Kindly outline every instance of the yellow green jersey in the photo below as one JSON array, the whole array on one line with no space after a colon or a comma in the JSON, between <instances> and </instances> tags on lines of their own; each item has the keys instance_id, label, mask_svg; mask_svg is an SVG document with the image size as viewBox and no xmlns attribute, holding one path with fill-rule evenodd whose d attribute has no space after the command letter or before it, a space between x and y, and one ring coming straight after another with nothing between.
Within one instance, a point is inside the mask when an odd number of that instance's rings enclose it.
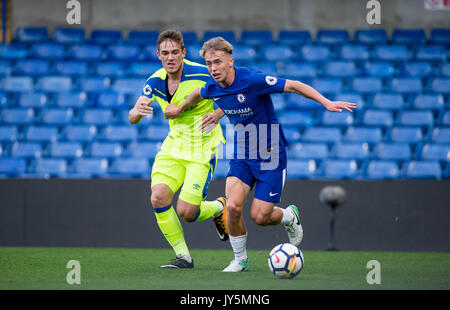
<instances>
[{"instance_id":1,"label":"yellow green jersey","mask_svg":"<svg viewBox=\"0 0 450 310\"><path fill-rule=\"evenodd\" d=\"M163 144L161 151L167 153L176 158L198 162L209 162L218 144L225 143L221 128L218 124L210 133L202 133L199 128L201 124L203 115L214 111L213 100L209 99L204 99L197 104L189 108L180 114L177 118L169 120L170 131ZM208 70L205 66L185 59L180 83L176 91L170 99L166 87L167 71L163 68L158 70L148 78L143 88L141 95L156 100L159 104L163 113L169 104L179 105L183 104L188 95L196 89L203 87L210 77Z\"/></svg>"}]
</instances>

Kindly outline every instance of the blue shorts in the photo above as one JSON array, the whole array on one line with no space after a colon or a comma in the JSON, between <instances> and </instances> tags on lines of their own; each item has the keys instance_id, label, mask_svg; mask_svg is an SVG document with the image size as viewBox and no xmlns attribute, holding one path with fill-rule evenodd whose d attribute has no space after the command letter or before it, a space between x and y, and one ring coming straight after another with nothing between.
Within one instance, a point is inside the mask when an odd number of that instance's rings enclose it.
<instances>
[{"instance_id":1,"label":"blue shorts","mask_svg":"<svg viewBox=\"0 0 450 310\"><path fill-rule=\"evenodd\" d=\"M286 156L284 151L282 156L280 156L280 161L277 168L268 170L261 169L261 164L262 160L250 159L232 159L230 162L230 167L226 177L233 176L238 178L252 188L255 186L255 193L254 197L263 201L274 203L279 203L281 199L281 196L286 177Z\"/></svg>"}]
</instances>

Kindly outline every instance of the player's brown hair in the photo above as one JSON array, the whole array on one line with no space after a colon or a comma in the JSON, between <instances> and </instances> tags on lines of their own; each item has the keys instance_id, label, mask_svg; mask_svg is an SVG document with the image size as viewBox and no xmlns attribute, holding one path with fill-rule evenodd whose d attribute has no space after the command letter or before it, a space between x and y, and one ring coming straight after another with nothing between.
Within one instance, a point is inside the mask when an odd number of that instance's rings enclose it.
<instances>
[{"instance_id":1,"label":"player's brown hair","mask_svg":"<svg viewBox=\"0 0 450 310\"><path fill-rule=\"evenodd\" d=\"M169 29L160 33L158 37L157 44L158 51L161 43L167 40L170 40L175 42L179 44L182 50L184 50L184 42L183 37L180 31L173 29Z\"/></svg>"},{"instance_id":2,"label":"player's brown hair","mask_svg":"<svg viewBox=\"0 0 450 310\"><path fill-rule=\"evenodd\" d=\"M233 48L232 44L225 40L224 38L220 37L214 37L216 38L212 38L204 43L202 48L199 53L200 53L200 56L205 57L206 52L210 50L213 50L222 51L231 55L232 55Z\"/></svg>"}]
</instances>

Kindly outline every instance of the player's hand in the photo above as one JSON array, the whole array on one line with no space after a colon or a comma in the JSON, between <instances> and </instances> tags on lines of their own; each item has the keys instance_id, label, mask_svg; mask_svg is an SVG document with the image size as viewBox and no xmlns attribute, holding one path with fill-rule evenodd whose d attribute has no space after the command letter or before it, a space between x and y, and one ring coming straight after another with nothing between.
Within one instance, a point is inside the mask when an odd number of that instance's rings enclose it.
<instances>
[{"instance_id":1,"label":"player's hand","mask_svg":"<svg viewBox=\"0 0 450 310\"><path fill-rule=\"evenodd\" d=\"M220 109L216 109L214 112L203 115L202 120L202 122L200 126L200 130L204 133L208 133L212 131L217 125L221 117L225 116L224 115L223 111Z\"/></svg>"},{"instance_id":2,"label":"player's hand","mask_svg":"<svg viewBox=\"0 0 450 310\"><path fill-rule=\"evenodd\" d=\"M166 119L173 119L179 116L179 115L182 111L181 107L174 104L169 104L166 108L164 112L164 115Z\"/></svg>"},{"instance_id":3,"label":"player's hand","mask_svg":"<svg viewBox=\"0 0 450 310\"><path fill-rule=\"evenodd\" d=\"M148 98L144 96L141 96L137 101L134 107L130 112L131 113L138 116L145 116L149 114L153 114L153 108L151 107L150 106L153 101L153 98Z\"/></svg>"},{"instance_id":4,"label":"player's hand","mask_svg":"<svg viewBox=\"0 0 450 310\"><path fill-rule=\"evenodd\" d=\"M350 112L353 112L353 110L351 110L356 108L356 104L342 101L331 101L324 107L326 107L328 111L335 112L341 112L344 110L346 110Z\"/></svg>"}]
</instances>

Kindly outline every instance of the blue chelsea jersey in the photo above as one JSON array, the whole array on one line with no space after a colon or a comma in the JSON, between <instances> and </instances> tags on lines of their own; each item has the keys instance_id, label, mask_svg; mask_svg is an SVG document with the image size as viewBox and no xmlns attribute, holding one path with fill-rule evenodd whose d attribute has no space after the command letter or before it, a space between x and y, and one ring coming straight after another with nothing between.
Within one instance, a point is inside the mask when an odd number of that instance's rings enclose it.
<instances>
[{"instance_id":1,"label":"blue chelsea jersey","mask_svg":"<svg viewBox=\"0 0 450 310\"><path fill-rule=\"evenodd\" d=\"M206 99L212 98L217 105L221 108L235 127L235 153L245 145L246 159L252 148L252 141L258 141L253 144L254 149L266 144L268 150L272 150L275 143L281 152L288 144L276 115L270 95L272 93L280 93L284 91L286 80L266 75L256 70L244 67L235 68L235 78L232 84L225 88L223 87L211 77L201 90L201 96ZM240 130L243 134L239 135Z\"/></svg>"}]
</instances>

